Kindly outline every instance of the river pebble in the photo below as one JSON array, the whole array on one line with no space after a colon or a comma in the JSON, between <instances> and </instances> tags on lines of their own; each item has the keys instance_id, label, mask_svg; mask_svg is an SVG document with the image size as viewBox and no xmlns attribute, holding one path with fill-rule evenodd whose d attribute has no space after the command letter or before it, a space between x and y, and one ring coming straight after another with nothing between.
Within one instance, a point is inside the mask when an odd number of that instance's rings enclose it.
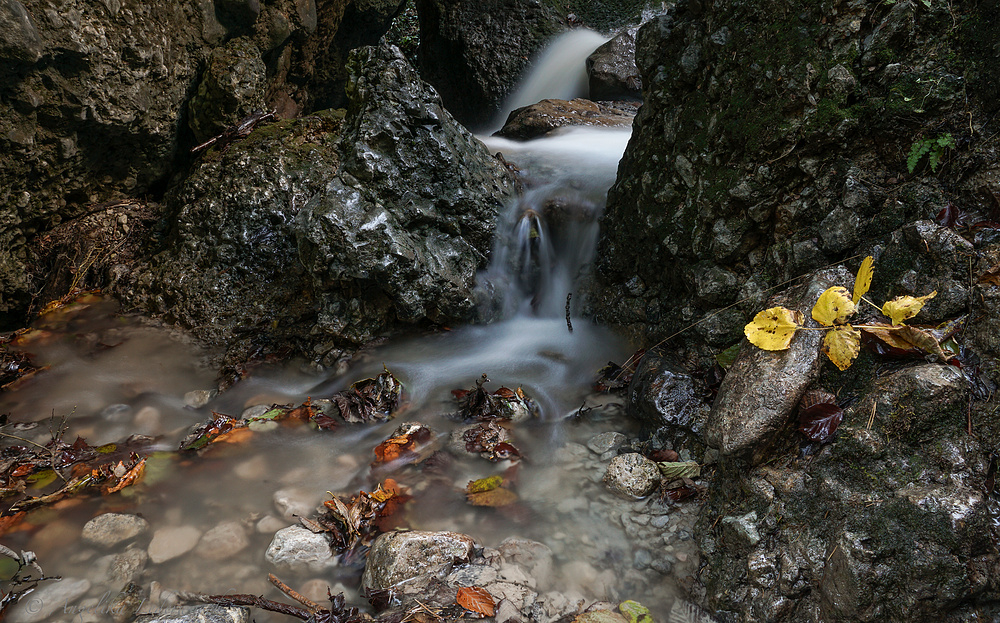
<instances>
[{"instance_id":1,"label":"river pebble","mask_svg":"<svg viewBox=\"0 0 1000 623\"><path fill-rule=\"evenodd\" d=\"M249 541L246 530L239 522L233 521L221 523L204 534L197 545L197 552L201 557L211 560L220 560L228 558L243 550L249 545Z\"/></svg>"},{"instance_id":2,"label":"river pebble","mask_svg":"<svg viewBox=\"0 0 1000 623\"><path fill-rule=\"evenodd\" d=\"M279 566L286 566L296 569L307 569L318 571L332 563L334 559L329 542L323 534L316 534L300 526L295 525L277 531L265 553L265 558L270 562Z\"/></svg>"},{"instance_id":3,"label":"river pebble","mask_svg":"<svg viewBox=\"0 0 1000 623\"><path fill-rule=\"evenodd\" d=\"M135 537L148 531L149 525L145 519L132 514L106 513L94 518L87 522L83 529L82 537L87 542L104 547L111 547Z\"/></svg>"},{"instance_id":4,"label":"river pebble","mask_svg":"<svg viewBox=\"0 0 1000 623\"><path fill-rule=\"evenodd\" d=\"M177 526L158 529L154 534L148 549L149 558L155 565L180 556L193 549L198 542L202 535L201 531L192 526Z\"/></svg>"},{"instance_id":5,"label":"river pebble","mask_svg":"<svg viewBox=\"0 0 1000 623\"><path fill-rule=\"evenodd\" d=\"M148 560L148 553L143 549L132 547L124 552L101 557L94 562L91 568L91 577L102 578L105 582L116 586L120 586L137 579L145 567Z\"/></svg>"},{"instance_id":6,"label":"river pebble","mask_svg":"<svg viewBox=\"0 0 1000 623\"><path fill-rule=\"evenodd\" d=\"M34 623L48 620L58 611L69 608L90 589L91 583L87 579L73 578L66 578L59 581L41 584L35 591L26 596L11 608L6 619L9 623Z\"/></svg>"},{"instance_id":7,"label":"river pebble","mask_svg":"<svg viewBox=\"0 0 1000 623\"><path fill-rule=\"evenodd\" d=\"M627 437L621 433L617 432L605 432L590 438L587 443L587 447L595 453L602 456L606 453L615 451L623 445L627 441Z\"/></svg>"},{"instance_id":8,"label":"river pebble","mask_svg":"<svg viewBox=\"0 0 1000 623\"><path fill-rule=\"evenodd\" d=\"M640 498L650 494L658 486L660 479L660 474L656 463L637 453L629 453L615 457L609 465L603 480L613 492L628 498Z\"/></svg>"},{"instance_id":9,"label":"river pebble","mask_svg":"<svg viewBox=\"0 0 1000 623\"><path fill-rule=\"evenodd\" d=\"M308 517L313 514L320 503L324 494L301 488L287 488L276 491L273 495L273 500L275 507L284 518L291 519L297 516Z\"/></svg>"},{"instance_id":10,"label":"river pebble","mask_svg":"<svg viewBox=\"0 0 1000 623\"><path fill-rule=\"evenodd\" d=\"M258 521L255 528L258 533L267 534L272 534L285 527L288 526L289 522L271 515L266 515Z\"/></svg>"}]
</instances>

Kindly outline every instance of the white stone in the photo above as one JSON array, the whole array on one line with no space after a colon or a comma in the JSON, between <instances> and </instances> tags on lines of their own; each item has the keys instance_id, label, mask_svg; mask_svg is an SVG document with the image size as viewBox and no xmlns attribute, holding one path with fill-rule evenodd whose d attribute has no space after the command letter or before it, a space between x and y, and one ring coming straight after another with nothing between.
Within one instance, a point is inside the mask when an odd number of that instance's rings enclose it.
<instances>
[{"instance_id":1,"label":"white stone","mask_svg":"<svg viewBox=\"0 0 1000 623\"><path fill-rule=\"evenodd\" d=\"M314 491L298 488L289 488L276 491L273 496L274 505L281 515L290 520L296 516L308 517L313 514L320 503L324 494L318 494Z\"/></svg>"},{"instance_id":2,"label":"white stone","mask_svg":"<svg viewBox=\"0 0 1000 623\"><path fill-rule=\"evenodd\" d=\"M271 515L267 515L259 520L256 525L256 529L258 533L267 534L272 534L289 525L288 521L280 519Z\"/></svg>"},{"instance_id":3,"label":"white stone","mask_svg":"<svg viewBox=\"0 0 1000 623\"><path fill-rule=\"evenodd\" d=\"M105 513L94 518L87 522L83 529L82 538L89 543L105 547L111 547L145 533L149 528L148 522L140 517L131 514Z\"/></svg>"},{"instance_id":4,"label":"white stone","mask_svg":"<svg viewBox=\"0 0 1000 623\"><path fill-rule=\"evenodd\" d=\"M287 566L293 569L306 569L318 571L334 562L334 556L331 550L330 543L324 535L314 533L298 525L294 525L278 531L274 536L265 553L266 560L278 566Z\"/></svg>"},{"instance_id":5,"label":"white stone","mask_svg":"<svg viewBox=\"0 0 1000 623\"><path fill-rule=\"evenodd\" d=\"M201 531L192 526L180 526L159 529L155 532L148 549L149 558L153 563L158 564L180 556L192 550L198 542L202 535Z\"/></svg>"}]
</instances>

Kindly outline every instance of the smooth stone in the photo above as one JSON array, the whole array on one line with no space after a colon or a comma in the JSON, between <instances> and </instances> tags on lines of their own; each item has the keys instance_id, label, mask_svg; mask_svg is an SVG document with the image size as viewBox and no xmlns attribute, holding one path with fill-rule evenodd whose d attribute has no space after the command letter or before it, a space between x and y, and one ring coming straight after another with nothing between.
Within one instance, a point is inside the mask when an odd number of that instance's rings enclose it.
<instances>
[{"instance_id":1,"label":"smooth stone","mask_svg":"<svg viewBox=\"0 0 1000 623\"><path fill-rule=\"evenodd\" d=\"M293 525L276 532L265 553L266 560L278 566L286 566L296 569L306 569L318 571L335 561L328 539L323 534L316 534L301 526Z\"/></svg>"},{"instance_id":2,"label":"smooth stone","mask_svg":"<svg viewBox=\"0 0 1000 623\"><path fill-rule=\"evenodd\" d=\"M600 455L617 450L620 447L627 441L627 437L621 433L617 432L606 432L591 437L587 442L587 447L593 452Z\"/></svg>"},{"instance_id":3,"label":"smooth stone","mask_svg":"<svg viewBox=\"0 0 1000 623\"><path fill-rule=\"evenodd\" d=\"M211 399L217 395L217 390L195 390L187 392L184 396L184 401L187 406L197 409L203 407L209 403Z\"/></svg>"},{"instance_id":4,"label":"smooth stone","mask_svg":"<svg viewBox=\"0 0 1000 623\"><path fill-rule=\"evenodd\" d=\"M258 481L262 479L267 475L268 463L265 457L261 455L257 455L236 465L233 469L234 474L238 477L244 480Z\"/></svg>"},{"instance_id":5,"label":"smooth stone","mask_svg":"<svg viewBox=\"0 0 1000 623\"><path fill-rule=\"evenodd\" d=\"M201 557L211 560L222 560L232 556L246 548L250 543L245 529L239 522L233 521L221 523L204 534L198 543L196 551Z\"/></svg>"},{"instance_id":6,"label":"smooth stone","mask_svg":"<svg viewBox=\"0 0 1000 623\"><path fill-rule=\"evenodd\" d=\"M72 608L71 604L83 596L92 587L89 580L75 578L66 578L59 581L40 584L36 590L23 598L16 604L11 607L6 619L9 623L34 623L49 620L56 613L63 610Z\"/></svg>"},{"instance_id":7,"label":"smooth stone","mask_svg":"<svg viewBox=\"0 0 1000 623\"><path fill-rule=\"evenodd\" d=\"M276 491L273 495L273 501L276 509L287 519L291 519L297 516L307 517L313 514L319 505L323 495L310 490L298 488L287 488Z\"/></svg>"},{"instance_id":8,"label":"smooth stone","mask_svg":"<svg viewBox=\"0 0 1000 623\"><path fill-rule=\"evenodd\" d=\"M92 519L85 524L82 534L82 538L89 543L108 548L133 538L148 531L149 525L145 519L132 514L105 513Z\"/></svg>"},{"instance_id":9,"label":"smooth stone","mask_svg":"<svg viewBox=\"0 0 1000 623\"><path fill-rule=\"evenodd\" d=\"M158 529L154 534L147 551L150 559L155 565L185 554L195 547L202 535L201 531L192 526L178 526Z\"/></svg>"},{"instance_id":10,"label":"smooth stone","mask_svg":"<svg viewBox=\"0 0 1000 623\"><path fill-rule=\"evenodd\" d=\"M273 516L274 515L266 515L257 522L256 527L257 532L264 534L272 534L283 528L288 526L288 521L283 520Z\"/></svg>"}]
</instances>

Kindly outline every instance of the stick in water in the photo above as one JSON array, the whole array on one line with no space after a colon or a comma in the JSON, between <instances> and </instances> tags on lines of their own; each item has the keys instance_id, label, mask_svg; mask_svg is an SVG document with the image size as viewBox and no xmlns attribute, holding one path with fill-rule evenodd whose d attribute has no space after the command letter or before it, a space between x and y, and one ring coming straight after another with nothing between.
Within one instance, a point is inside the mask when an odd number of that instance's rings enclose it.
<instances>
[{"instance_id":1,"label":"stick in water","mask_svg":"<svg viewBox=\"0 0 1000 623\"><path fill-rule=\"evenodd\" d=\"M565 309L566 321L569 332L572 333L573 329L571 322L570 312L572 292L569 292L567 295Z\"/></svg>"}]
</instances>

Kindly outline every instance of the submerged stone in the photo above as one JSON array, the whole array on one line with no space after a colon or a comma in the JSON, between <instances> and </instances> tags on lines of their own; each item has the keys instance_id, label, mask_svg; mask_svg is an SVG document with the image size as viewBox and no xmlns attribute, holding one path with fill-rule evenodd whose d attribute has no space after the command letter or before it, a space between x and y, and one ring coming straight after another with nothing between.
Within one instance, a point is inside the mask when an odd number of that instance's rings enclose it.
<instances>
[{"instance_id":1,"label":"submerged stone","mask_svg":"<svg viewBox=\"0 0 1000 623\"><path fill-rule=\"evenodd\" d=\"M454 565L469 562L475 544L470 536L449 532L404 531L382 534L373 542L362 579L362 586L367 589L387 589L406 581L423 576L432 577L448 572Z\"/></svg>"},{"instance_id":2,"label":"submerged stone","mask_svg":"<svg viewBox=\"0 0 1000 623\"><path fill-rule=\"evenodd\" d=\"M92 519L84 526L82 536L84 540L103 547L108 548L133 538L148 531L149 525L146 520L135 515L115 513L105 513Z\"/></svg>"}]
</instances>

